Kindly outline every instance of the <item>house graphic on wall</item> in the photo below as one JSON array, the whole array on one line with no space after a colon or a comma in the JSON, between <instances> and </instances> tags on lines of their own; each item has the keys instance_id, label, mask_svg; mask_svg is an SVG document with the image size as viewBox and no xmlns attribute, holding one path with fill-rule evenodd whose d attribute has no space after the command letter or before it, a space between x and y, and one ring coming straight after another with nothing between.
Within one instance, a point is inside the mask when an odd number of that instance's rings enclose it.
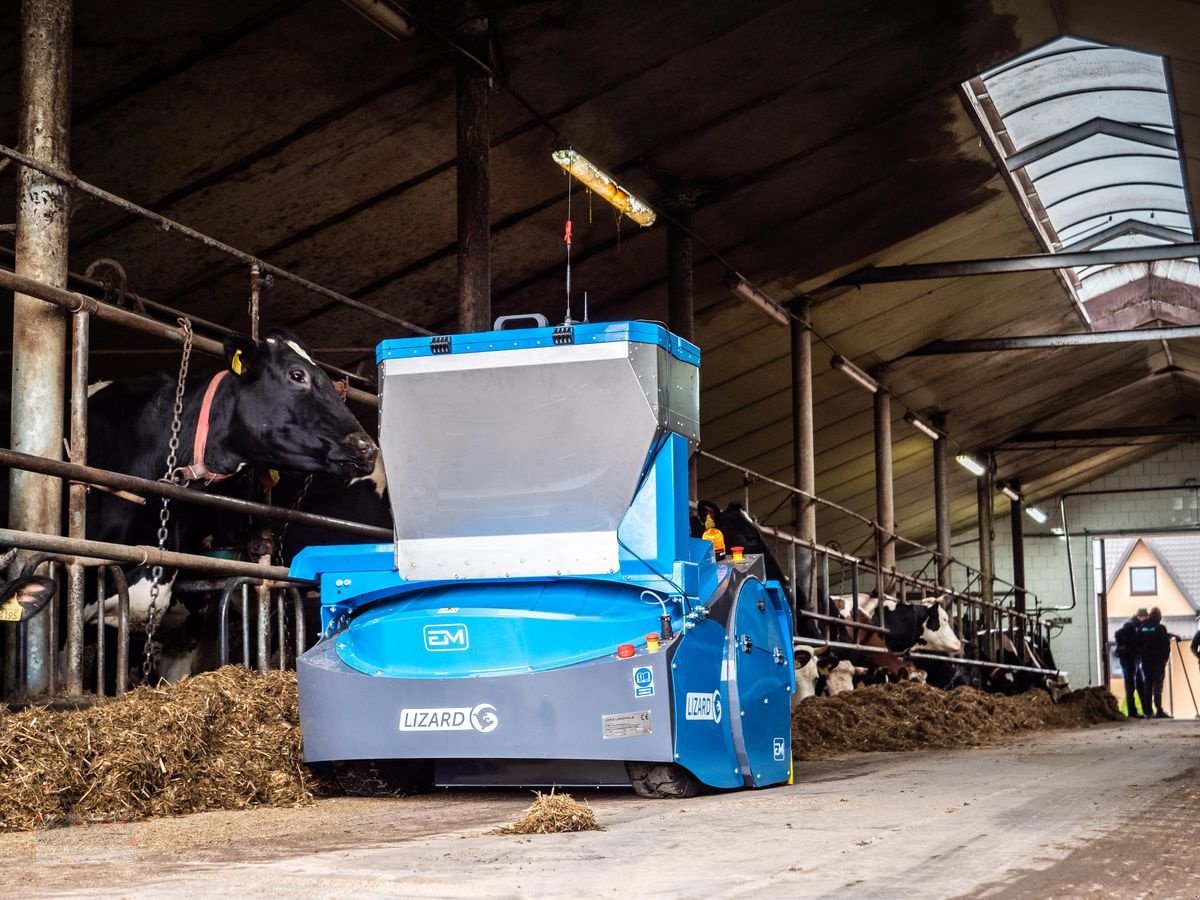
<instances>
[{"instance_id":1,"label":"house graphic on wall","mask_svg":"<svg viewBox=\"0 0 1200 900\"><path fill-rule=\"evenodd\" d=\"M1200 622L1200 534L1178 534L1105 540L1105 583L1107 594L1107 645L1113 676L1109 687L1120 700L1125 696L1121 667L1115 656L1113 643L1116 630L1140 608L1159 607L1164 627L1183 642L1174 645L1163 693L1163 703L1171 714L1188 718L1196 714L1188 679L1197 682L1197 664L1187 647Z\"/></svg>"}]
</instances>

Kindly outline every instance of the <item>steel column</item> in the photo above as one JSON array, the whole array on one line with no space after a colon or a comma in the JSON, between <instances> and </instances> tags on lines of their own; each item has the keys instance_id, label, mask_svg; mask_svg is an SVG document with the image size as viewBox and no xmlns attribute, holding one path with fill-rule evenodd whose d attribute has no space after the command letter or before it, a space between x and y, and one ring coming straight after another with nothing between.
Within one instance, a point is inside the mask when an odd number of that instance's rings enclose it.
<instances>
[{"instance_id":1,"label":"steel column","mask_svg":"<svg viewBox=\"0 0 1200 900\"><path fill-rule=\"evenodd\" d=\"M72 315L70 418L69 458L72 464L87 465L87 420L90 319L88 312L79 311ZM84 568L76 561L67 567L68 578L66 632L66 662L65 685L67 694L77 695L82 693L83 613L84 601ZM86 536L86 507L87 485L71 480L68 495L68 537L83 540ZM102 633L98 640L102 643Z\"/></svg>"},{"instance_id":2,"label":"steel column","mask_svg":"<svg viewBox=\"0 0 1200 900\"><path fill-rule=\"evenodd\" d=\"M939 586L948 590L953 590L951 527L948 461L949 453L949 441L945 434L945 416L939 415L932 418L933 427L943 435L933 441L933 454L937 565L937 582Z\"/></svg>"},{"instance_id":3,"label":"steel column","mask_svg":"<svg viewBox=\"0 0 1200 900\"><path fill-rule=\"evenodd\" d=\"M793 475L796 487L810 495L815 495L815 464L811 310L808 298L799 298L791 303L790 336L791 334ZM807 497L794 495L794 519L799 537L803 540L816 542L816 503Z\"/></svg>"},{"instance_id":4,"label":"steel column","mask_svg":"<svg viewBox=\"0 0 1200 900\"><path fill-rule=\"evenodd\" d=\"M1111 661L1108 650L1108 602L1106 552L1106 539L1100 538L1099 547L1101 582L1098 593L1098 625L1101 662L1101 669L1103 676L1103 685L1107 687L1112 680Z\"/></svg>"},{"instance_id":5,"label":"steel column","mask_svg":"<svg viewBox=\"0 0 1200 900\"><path fill-rule=\"evenodd\" d=\"M989 658L995 659L995 636L992 632L994 627L995 617L993 605L994 599L994 552L993 539L994 535L993 520L994 486L990 452L984 455L985 473L977 479L977 521L979 536L979 550L980 598L983 604L983 620L982 625L986 635L985 645L988 650Z\"/></svg>"},{"instance_id":6,"label":"steel column","mask_svg":"<svg viewBox=\"0 0 1200 900\"><path fill-rule=\"evenodd\" d=\"M883 592L891 592L894 580L893 575L896 561L891 424L891 411L890 394L881 387L874 395L875 472L876 480L876 532L877 554L880 570L877 574L877 580Z\"/></svg>"},{"instance_id":7,"label":"steel column","mask_svg":"<svg viewBox=\"0 0 1200 900\"><path fill-rule=\"evenodd\" d=\"M1010 517L1012 544L1014 596L1014 609L1020 616L1017 620L1018 632L1023 641L1025 634L1025 622L1023 617L1026 612L1026 595L1024 590L1026 579L1024 548L1023 508L1021 500L1010 500ZM1010 485L1020 495L1020 481L1014 478Z\"/></svg>"},{"instance_id":8,"label":"steel column","mask_svg":"<svg viewBox=\"0 0 1200 900\"><path fill-rule=\"evenodd\" d=\"M19 136L21 151L37 161L68 170L72 61L72 0L23 0L21 16L21 87ZM10 446L36 455L62 459L66 334L64 317L59 309L33 297L15 294L13 317L12 405ZM17 183L16 273L57 286L67 285L70 195L66 186L27 167L19 169ZM14 470L10 474L9 522L17 529L57 535L61 530L61 484L52 478ZM30 695L44 693L51 688L54 649L47 644L51 611L26 623L26 686Z\"/></svg>"},{"instance_id":9,"label":"steel column","mask_svg":"<svg viewBox=\"0 0 1200 900\"><path fill-rule=\"evenodd\" d=\"M464 57L457 63L457 236L459 328L462 332L488 331L492 324L490 288L490 156L489 95L492 88L490 75L471 60ZM489 27L487 18L477 15L466 19L457 27L457 39L469 52L482 59L489 59Z\"/></svg>"}]
</instances>

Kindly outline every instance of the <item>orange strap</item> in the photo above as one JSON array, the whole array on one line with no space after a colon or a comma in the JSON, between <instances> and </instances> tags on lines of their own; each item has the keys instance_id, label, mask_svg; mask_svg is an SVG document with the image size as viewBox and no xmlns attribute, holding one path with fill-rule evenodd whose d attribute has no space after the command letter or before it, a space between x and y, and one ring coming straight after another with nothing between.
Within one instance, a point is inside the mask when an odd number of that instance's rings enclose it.
<instances>
[{"instance_id":1,"label":"orange strap","mask_svg":"<svg viewBox=\"0 0 1200 900\"><path fill-rule=\"evenodd\" d=\"M186 467L182 470L188 481L203 479L210 483L232 477L232 474L216 474L209 471L204 462L204 457L207 443L212 404L218 386L230 370L224 369L212 377L206 389L200 410L195 434L191 466Z\"/></svg>"}]
</instances>

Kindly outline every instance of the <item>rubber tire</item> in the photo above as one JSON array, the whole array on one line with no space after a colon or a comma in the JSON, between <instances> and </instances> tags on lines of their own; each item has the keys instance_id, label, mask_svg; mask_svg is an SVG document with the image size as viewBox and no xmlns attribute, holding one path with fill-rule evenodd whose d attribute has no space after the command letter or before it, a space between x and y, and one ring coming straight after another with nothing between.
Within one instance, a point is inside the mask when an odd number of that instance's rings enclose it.
<instances>
[{"instance_id":1,"label":"rubber tire","mask_svg":"<svg viewBox=\"0 0 1200 900\"><path fill-rule=\"evenodd\" d=\"M331 771L342 791L349 796L403 796L428 792L432 789L433 775L432 760L353 760L349 761L336 761L331 764Z\"/></svg>"},{"instance_id":2,"label":"rubber tire","mask_svg":"<svg viewBox=\"0 0 1200 900\"><path fill-rule=\"evenodd\" d=\"M637 762L627 762L626 767L628 776L635 791L639 796L652 799L684 799L697 796L701 789L701 784L695 776L680 765L671 763Z\"/></svg>"}]
</instances>

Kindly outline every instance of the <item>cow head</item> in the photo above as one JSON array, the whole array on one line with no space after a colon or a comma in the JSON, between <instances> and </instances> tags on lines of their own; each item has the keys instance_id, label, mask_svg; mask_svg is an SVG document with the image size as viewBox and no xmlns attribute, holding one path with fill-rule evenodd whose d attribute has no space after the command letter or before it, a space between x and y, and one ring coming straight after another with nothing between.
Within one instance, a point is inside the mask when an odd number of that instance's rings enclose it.
<instances>
[{"instance_id":1,"label":"cow head","mask_svg":"<svg viewBox=\"0 0 1200 900\"><path fill-rule=\"evenodd\" d=\"M228 364L236 381L233 416L229 439L233 448L249 461L264 467L305 472L326 472L332 470L345 475L371 473L379 449L347 408L327 374L315 364L303 343L292 333L282 329L271 329L256 343L240 335L229 336L225 343Z\"/></svg>"},{"instance_id":2,"label":"cow head","mask_svg":"<svg viewBox=\"0 0 1200 900\"><path fill-rule=\"evenodd\" d=\"M938 652L951 653L958 653L962 648L962 643L951 627L949 617L940 604L936 602L926 606L926 618L918 644L927 649Z\"/></svg>"},{"instance_id":3,"label":"cow head","mask_svg":"<svg viewBox=\"0 0 1200 900\"><path fill-rule=\"evenodd\" d=\"M38 576L26 576L7 583L0 591L0 622L16 622L27 621L42 610L54 596L57 584L50 578Z\"/></svg>"}]
</instances>

